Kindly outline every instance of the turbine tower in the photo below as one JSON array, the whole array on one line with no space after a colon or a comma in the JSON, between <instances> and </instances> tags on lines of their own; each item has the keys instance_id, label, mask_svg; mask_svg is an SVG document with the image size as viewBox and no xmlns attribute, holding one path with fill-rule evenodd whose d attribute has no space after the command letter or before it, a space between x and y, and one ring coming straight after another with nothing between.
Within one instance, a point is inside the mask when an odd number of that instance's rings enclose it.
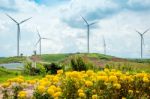
<instances>
[{"instance_id":1,"label":"turbine tower","mask_svg":"<svg viewBox=\"0 0 150 99\"><path fill-rule=\"evenodd\" d=\"M142 33L140 33L140 32L136 30L136 32L140 35L141 39L141 58L143 58L143 47L144 41L144 37L143 37L145 33L146 33L150 30L148 29Z\"/></svg>"},{"instance_id":2,"label":"turbine tower","mask_svg":"<svg viewBox=\"0 0 150 99\"><path fill-rule=\"evenodd\" d=\"M36 47L39 42L39 48L40 54L41 56L41 50L42 52L41 46L42 42L41 44L42 40L42 39L51 40L47 38L42 38L38 30L37 31L39 38L38 42L36 43Z\"/></svg>"},{"instance_id":3,"label":"turbine tower","mask_svg":"<svg viewBox=\"0 0 150 99\"><path fill-rule=\"evenodd\" d=\"M103 43L104 53L106 56L106 42L104 36L103 37Z\"/></svg>"},{"instance_id":4,"label":"turbine tower","mask_svg":"<svg viewBox=\"0 0 150 99\"><path fill-rule=\"evenodd\" d=\"M30 18L31 20L31 17L24 20L20 22L17 22L14 18L13 19L10 15L6 14L10 19L16 23L17 27L17 56L19 56L20 52L19 54L20 48L20 44L19 46L20 42L20 36L21 38L20 29L20 25L25 22L29 20Z\"/></svg>"},{"instance_id":5,"label":"turbine tower","mask_svg":"<svg viewBox=\"0 0 150 99\"><path fill-rule=\"evenodd\" d=\"M90 23L89 24L85 18L81 16L84 21L85 21L87 28L87 51L89 54L90 50L90 46L89 41L90 37L89 39L90 33L90 26L94 25L95 23L96 25L96 22Z\"/></svg>"}]
</instances>

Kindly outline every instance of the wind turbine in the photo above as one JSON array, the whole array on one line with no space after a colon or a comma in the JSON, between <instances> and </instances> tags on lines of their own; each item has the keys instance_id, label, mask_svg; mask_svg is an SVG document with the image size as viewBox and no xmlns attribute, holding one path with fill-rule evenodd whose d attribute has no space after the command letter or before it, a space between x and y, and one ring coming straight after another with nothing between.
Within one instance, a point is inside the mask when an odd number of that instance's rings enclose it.
<instances>
[{"instance_id":1,"label":"wind turbine","mask_svg":"<svg viewBox=\"0 0 150 99\"><path fill-rule=\"evenodd\" d=\"M103 37L103 43L104 53L106 56L106 42L104 36Z\"/></svg>"},{"instance_id":2,"label":"wind turbine","mask_svg":"<svg viewBox=\"0 0 150 99\"><path fill-rule=\"evenodd\" d=\"M20 48L19 49L20 45L19 47L20 41L20 36L21 38L20 29L20 25L25 22L32 18L32 17L26 19L21 21L22 22L17 22L15 19L10 16L11 15L6 14L6 16L8 16L11 20L15 22L17 26L17 56L19 56L19 52Z\"/></svg>"},{"instance_id":3,"label":"wind turbine","mask_svg":"<svg viewBox=\"0 0 150 99\"><path fill-rule=\"evenodd\" d=\"M84 21L85 21L87 28L87 51L89 54L90 51L90 49L89 46L90 48L89 41L90 37L89 39L90 33L90 26L91 26L97 23L97 22L88 23L86 19L85 18L81 16Z\"/></svg>"},{"instance_id":4,"label":"wind turbine","mask_svg":"<svg viewBox=\"0 0 150 99\"><path fill-rule=\"evenodd\" d=\"M141 39L141 58L143 58L143 47L144 41L144 37L143 37L145 33L147 33L150 29L148 29L142 33L140 33L140 32L136 30L136 32L140 35Z\"/></svg>"},{"instance_id":5,"label":"wind turbine","mask_svg":"<svg viewBox=\"0 0 150 99\"><path fill-rule=\"evenodd\" d=\"M39 38L38 42L36 43L36 47L39 42L39 46L40 56L41 54L41 46L42 42L41 44L42 39L51 40L51 39L46 38L42 38L38 30L37 31Z\"/></svg>"}]
</instances>

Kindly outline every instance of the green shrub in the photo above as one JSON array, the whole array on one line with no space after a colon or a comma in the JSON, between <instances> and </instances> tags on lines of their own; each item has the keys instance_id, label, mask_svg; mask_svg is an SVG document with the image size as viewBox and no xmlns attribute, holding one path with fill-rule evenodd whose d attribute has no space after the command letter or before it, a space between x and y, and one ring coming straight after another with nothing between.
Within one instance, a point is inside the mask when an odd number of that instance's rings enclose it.
<instances>
[{"instance_id":1,"label":"green shrub","mask_svg":"<svg viewBox=\"0 0 150 99\"><path fill-rule=\"evenodd\" d=\"M87 65L84 61L82 57L75 57L71 59L71 63L70 63L73 70L78 71L86 71L87 69Z\"/></svg>"},{"instance_id":2,"label":"green shrub","mask_svg":"<svg viewBox=\"0 0 150 99\"><path fill-rule=\"evenodd\" d=\"M46 71L43 65L39 63L36 64L36 67L32 67L32 63L28 63L30 62L26 63L25 63L23 71L23 74L30 75L44 75L42 76L46 75Z\"/></svg>"},{"instance_id":3,"label":"green shrub","mask_svg":"<svg viewBox=\"0 0 150 99\"><path fill-rule=\"evenodd\" d=\"M46 64L44 65L46 72L46 73L51 74L56 74L58 72L56 71L63 68L59 65L55 63L50 63L52 64Z\"/></svg>"}]
</instances>

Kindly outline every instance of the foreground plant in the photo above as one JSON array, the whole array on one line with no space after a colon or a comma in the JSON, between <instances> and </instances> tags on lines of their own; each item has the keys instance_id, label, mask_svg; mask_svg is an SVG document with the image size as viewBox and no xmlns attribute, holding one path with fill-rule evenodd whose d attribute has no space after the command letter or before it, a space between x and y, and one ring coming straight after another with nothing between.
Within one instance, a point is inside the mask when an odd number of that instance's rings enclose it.
<instances>
[{"instance_id":1,"label":"foreground plant","mask_svg":"<svg viewBox=\"0 0 150 99\"><path fill-rule=\"evenodd\" d=\"M27 91L28 91L32 90L33 92L31 96L28 98L39 99L141 99L141 98L145 99L149 99L150 97L150 74L142 72L143 73L129 74L127 71L126 73L116 70L103 69L105 70L103 71L94 72L93 70L82 71L78 72L78 71L63 72L63 70L59 70L56 75L47 75L43 78L42 79L28 80L27 81L22 78L16 78L8 80L2 87L6 90L7 89L11 90L12 94L13 95L17 96L17 98L23 99L27 98L28 94ZM18 84L22 88L15 92L13 91L13 84ZM2 94L7 98L10 91L7 91L6 91L6 92Z\"/></svg>"}]
</instances>

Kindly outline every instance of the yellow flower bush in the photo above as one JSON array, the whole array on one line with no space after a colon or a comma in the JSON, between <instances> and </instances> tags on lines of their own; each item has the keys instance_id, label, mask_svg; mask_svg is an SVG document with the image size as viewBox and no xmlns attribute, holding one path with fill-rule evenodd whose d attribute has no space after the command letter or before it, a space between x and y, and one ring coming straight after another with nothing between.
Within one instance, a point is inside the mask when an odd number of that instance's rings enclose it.
<instances>
[{"instance_id":1,"label":"yellow flower bush","mask_svg":"<svg viewBox=\"0 0 150 99\"><path fill-rule=\"evenodd\" d=\"M150 74L142 72L143 73L132 73L115 70L104 69L103 71L99 71L95 72L93 70L81 71L80 72L76 71L69 71L65 72L62 70L57 71L57 75L47 75L41 79L39 79L25 80L24 77L20 76L15 78L10 79L2 84L2 89L9 94L13 92L13 86L21 86L22 89L18 92L18 98L23 99L25 99L28 94L24 91L22 90L30 90L34 93L30 97L30 98L37 99L47 99L48 96L51 99L83 99L87 98L92 99L101 99L99 98L106 99L111 99L109 98L116 99L139 99L143 98L144 99L148 99L150 98L149 94L150 90ZM26 87L23 86L27 85L26 86Z\"/></svg>"}]
</instances>

